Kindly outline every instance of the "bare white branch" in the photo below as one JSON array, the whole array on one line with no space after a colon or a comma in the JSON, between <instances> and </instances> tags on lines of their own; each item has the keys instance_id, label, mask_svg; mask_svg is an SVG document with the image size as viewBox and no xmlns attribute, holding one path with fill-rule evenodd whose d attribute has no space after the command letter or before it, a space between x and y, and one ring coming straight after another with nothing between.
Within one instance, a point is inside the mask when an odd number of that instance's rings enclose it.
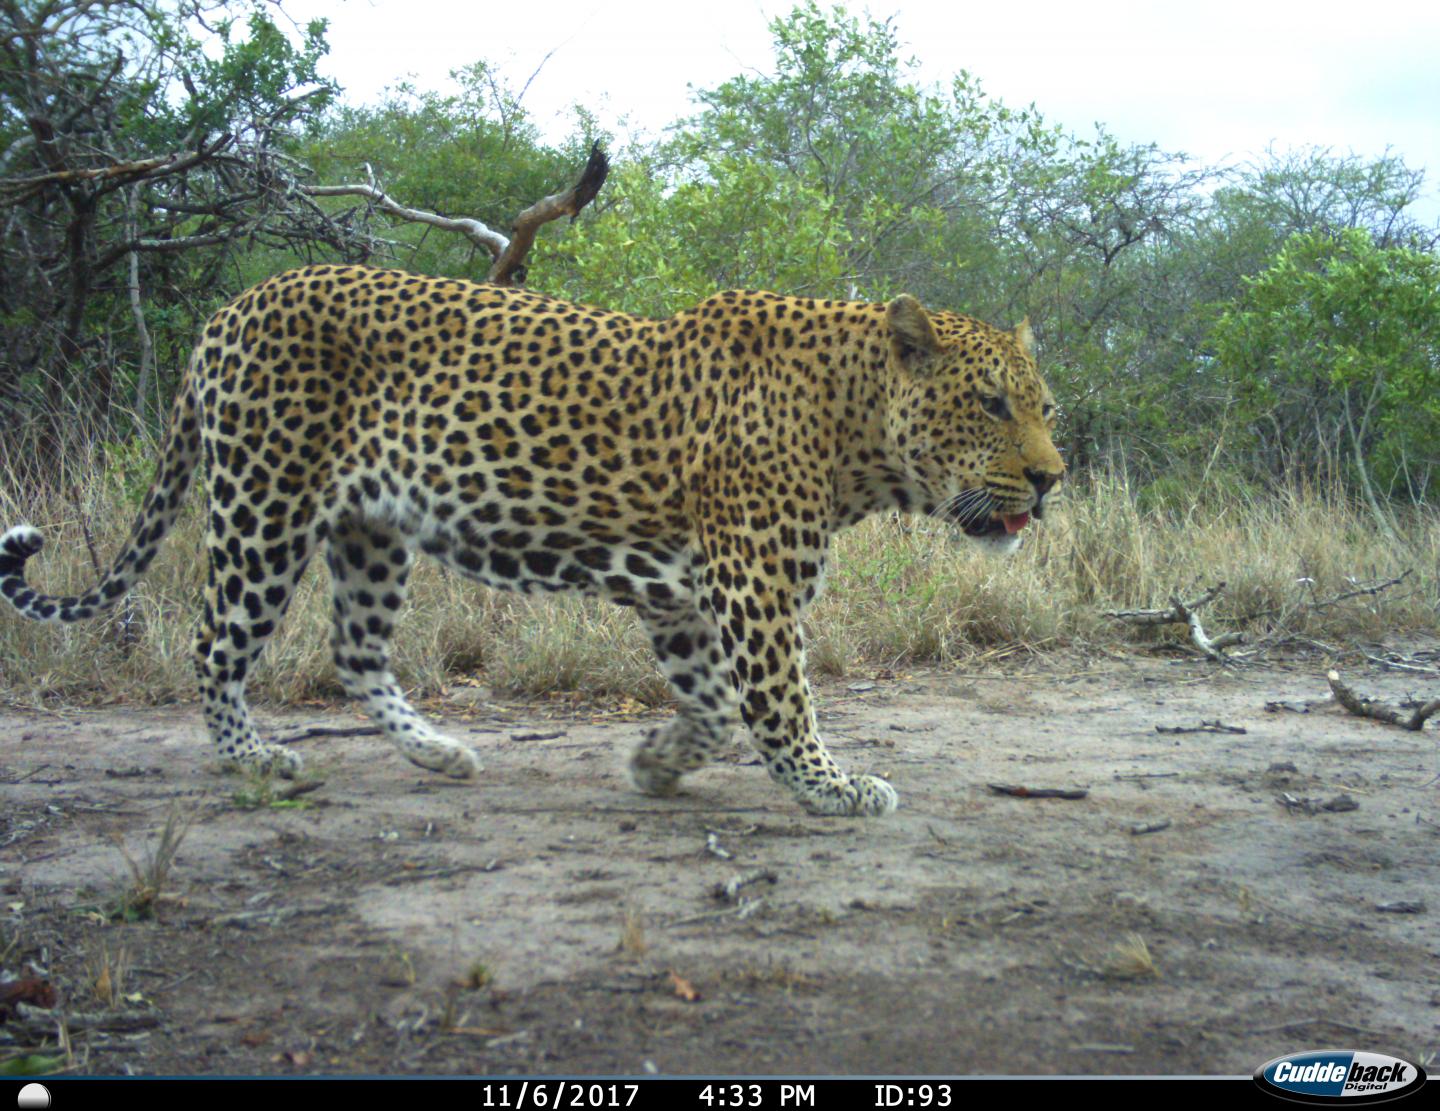
<instances>
[{"instance_id":1,"label":"bare white branch","mask_svg":"<svg viewBox=\"0 0 1440 1111\"><path fill-rule=\"evenodd\" d=\"M374 185L343 184L330 186L301 185L297 191L308 197L360 196L368 199L379 209L402 220L427 224L443 230L458 232L497 260L510 245L510 240L476 219L447 217L431 212L402 205Z\"/></svg>"}]
</instances>

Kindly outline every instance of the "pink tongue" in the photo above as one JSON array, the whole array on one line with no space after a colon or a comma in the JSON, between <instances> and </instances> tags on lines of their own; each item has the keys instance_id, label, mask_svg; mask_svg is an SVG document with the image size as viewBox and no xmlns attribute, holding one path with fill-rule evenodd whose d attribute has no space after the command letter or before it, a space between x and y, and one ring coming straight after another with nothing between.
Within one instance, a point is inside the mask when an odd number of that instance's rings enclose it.
<instances>
[{"instance_id":1,"label":"pink tongue","mask_svg":"<svg viewBox=\"0 0 1440 1111\"><path fill-rule=\"evenodd\" d=\"M1028 512L1012 516L1003 516L1002 521L1008 534L1013 534L1021 530L1028 523L1030 516Z\"/></svg>"}]
</instances>

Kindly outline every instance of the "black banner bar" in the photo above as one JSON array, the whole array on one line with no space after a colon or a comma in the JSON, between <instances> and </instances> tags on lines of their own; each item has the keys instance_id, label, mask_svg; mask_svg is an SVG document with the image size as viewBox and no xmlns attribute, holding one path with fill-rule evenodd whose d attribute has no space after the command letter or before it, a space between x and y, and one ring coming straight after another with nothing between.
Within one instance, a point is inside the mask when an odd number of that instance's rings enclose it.
<instances>
[{"instance_id":1,"label":"black banner bar","mask_svg":"<svg viewBox=\"0 0 1440 1111\"><path fill-rule=\"evenodd\" d=\"M1094 1098L1142 1098L1192 1085L1204 1096L1247 1105L1276 1106L1248 1077L851 1077L420 1077L416 1076L216 1077L105 1077L45 1076L0 1078L0 1109L47 1106L57 1111L102 1107L101 1100L124 1099L129 1106L160 1109L172 1104L212 1111L205 1103L235 1100L250 1102L267 1111L290 1105L316 1106L319 1099L404 1100L404 1109L432 1106L450 1111L743 1111L948 1111L1001 1086L1028 1097L1081 1093ZM32 1089L30 1103L16 1101L28 1083L42 1086L49 1098L46 1105Z\"/></svg>"}]
</instances>

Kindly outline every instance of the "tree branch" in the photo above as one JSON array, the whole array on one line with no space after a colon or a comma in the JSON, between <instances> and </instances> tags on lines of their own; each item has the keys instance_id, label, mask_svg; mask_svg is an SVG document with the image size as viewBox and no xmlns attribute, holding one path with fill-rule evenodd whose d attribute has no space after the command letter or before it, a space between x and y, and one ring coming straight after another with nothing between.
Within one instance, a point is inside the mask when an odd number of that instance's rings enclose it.
<instances>
[{"instance_id":1,"label":"tree branch","mask_svg":"<svg viewBox=\"0 0 1440 1111\"><path fill-rule=\"evenodd\" d=\"M517 217L510 241L498 256L487 277L490 282L503 285L523 283L523 261L531 247L540 226L565 215L574 218L597 194L607 177L609 168L608 161L597 141L593 146L587 163L577 184L563 193L548 196L525 210Z\"/></svg>"},{"instance_id":2,"label":"tree branch","mask_svg":"<svg viewBox=\"0 0 1440 1111\"><path fill-rule=\"evenodd\" d=\"M32 194L38 188L52 184L60 185L99 181L107 183L99 191L107 192L127 185L138 179L148 180L177 173L182 173L207 160L231 141L231 136L225 135L194 151L179 152L102 167L58 170L45 174L0 180L0 204L13 204Z\"/></svg>"},{"instance_id":3,"label":"tree branch","mask_svg":"<svg viewBox=\"0 0 1440 1111\"><path fill-rule=\"evenodd\" d=\"M1422 729L1426 720L1440 711L1440 698L1435 698L1418 707L1409 715L1394 707L1358 694L1341 680L1337 671L1331 669L1327 674L1327 681L1338 702L1348 711L1358 716L1368 717L1412 731L1418 731Z\"/></svg>"},{"instance_id":4,"label":"tree branch","mask_svg":"<svg viewBox=\"0 0 1440 1111\"><path fill-rule=\"evenodd\" d=\"M477 246L489 252L497 260L509 245L508 239L479 221L467 218L453 218L401 205L374 185L346 184L333 186L301 186L298 191L308 197L359 196L367 198L378 208L402 220L427 224L444 230L459 232Z\"/></svg>"}]
</instances>

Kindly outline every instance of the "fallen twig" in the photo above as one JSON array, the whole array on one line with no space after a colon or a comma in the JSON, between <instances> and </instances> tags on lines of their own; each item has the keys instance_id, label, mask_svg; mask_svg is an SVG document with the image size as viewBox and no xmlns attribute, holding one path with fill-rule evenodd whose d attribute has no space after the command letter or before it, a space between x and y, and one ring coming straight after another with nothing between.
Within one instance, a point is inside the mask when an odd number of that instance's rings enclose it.
<instances>
[{"instance_id":1,"label":"fallen twig","mask_svg":"<svg viewBox=\"0 0 1440 1111\"><path fill-rule=\"evenodd\" d=\"M1284 792L1276 797L1276 801L1287 809L1313 815L1321 812L1342 813L1359 809L1359 804L1350 795L1343 793L1323 802L1318 802L1314 799L1298 797L1288 792Z\"/></svg>"},{"instance_id":2,"label":"fallen twig","mask_svg":"<svg viewBox=\"0 0 1440 1111\"><path fill-rule=\"evenodd\" d=\"M1153 822L1132 824L1129 831L1131 835L1138 836L1162 831L1169 828L1172 823L1168 818Z\"/></svg>"},{"instance_id":3,"label":"fallen twig","mask_svg":"<svg viewBox=\"0 0 1440 1111\"><path fill-rule=\"evenodd\" d=\"M272 801L290 801L317 790L326 784L322 778L313 780L295 781L272 789Z\"/></svg>"},{"instance_id":4,"label":"fallen twig","mask_svg":"<svg viewBox=\"0 0 1440 1111\"><path fill-rule=\"evenodd\" d=\"M160 1016L153 1012L139 1012L69 1013L62 1015L52 1011L38 1009L22 1003L16 1007L16 1013L6 1024L10 1032L33 1036L53 1035L57 1022L63 1020L70 1032L82 1031L127 1032L156 1028L162 1024Z\"/></svg>"},{"instance_id":5,"label":"fallen twig","mask_svg":"<svg viewBox=\"0 0 1440 1111\"><path fill-rule=\"evenodd\" d=\"M1104 616L1138 625L1151 625L1186 624L1190 628L1191 640L1206 656L1219 662L1228 662L1224 649L1244 642L1244 634L1237 632L1226 633L1213 638L1205 631L1197 611L1216 599L1224 591L1226 584L1221 582L1206 590L1192 601L1185 601L1177 594L1171 596L1171 608L1104 612Z\"/></svg>"},{"instance_id":6,"label":"fallen twig","mask_svg":"<svg viewBox=\"0 0 1440 1111\"><path fill-rule=\"evenodd\" d=\"M1209 637L1199 620L1198 607L1187 605L1176 595L1172 597L1172 604L1190 628L1192 642L1208 657L1219 662L1226 662L1227 658L1224 654L1224 649L1243 642L1244 634L1236 632L1226 633L1214 638ZM1215 591L1223 587L1223 582Z\"/></svg>"},{"instance_id":7,"label":"fallen twig","mask_svg":"<svg viewBox=\"0 0 1440 1111\"><path fill-rule=\"evenodd\" d=\"M1376 904L1375 910L1382 913L1420 914L1426 912L1426 904L1421 901L1411 901L1410 900Z\"/></svg>"},{"instance_id":8,"label":"fallen twig","mask_svg":"<svg viewBox=\"0 0 1440 1111\"><path fill-rule=\"evenodd\" d=\"M742 920L754 914L765 901L762 896L752 899L739 899L734 905L718 910L704 912L670 921L664 924L666 928L675 928L730 917Z\"/></svg>"},{"instance_id":9,"label":"fallen twig","mask_svg":"<svg viewBox=\"0 0 1440 1111\"><path fill-rule=\"evenodd\" d=\"M1374 656L1367 653L1362 653L1366 660L1388 670L1393 670L1430 676L1440 677L1440 668L1430 667L1416 663L1412 660L1403 657L1399 660L1392 658Z\"/></svg>"},{"instance_id":10,"label":"fallen twig","mask_svg":"<svg viewBox=\"0 0 1440 1111\"><path fill-rule=\"evenodd\" d=\"M1249 612L1235 618L1236 622L1247 623L1264 618L1275 618L1270 632L1253 647L1239 653L1227 654L1226 649L1246 642L1245 633L1231 632L1212 637L1206 631L1198 615L1199 610L1217 598L1226 587L1224 581L1204 591L1192 601L1184 601L1177 595L1172 595L1169 609L1146 609L1103 612L1103 616L1140 625L1152 626L1184 623L1190 628L1190 641L1208 658L1226 664L1248 661L1285 643L1306 643L1332 654L1338 651L1333 647L1285 631L1292 619L1301 614L1325 610L1357 597L1377 595L1409 578L1414 570L1407 570L1398 576L1345 590L1327 599L1300 601L1274 608ZM1412 661L1394 662L1367 657L1374 662L1400 670L1439 675L1440 670L1425 668Z\"/></svg>"},{"instance_id":11,"label":"fallen twig","mask_svg":"<svg viewBox=\"0 0 1440 1111\"><path fill-rule=\"evenodd\" d=\"M1021 798L1037 798L1082 799L1088 797L1088 789L1058 789L1032 788L1016 785L991 783L987 786L994 793Z\"/></svg>"},{"instance_id":12,"label":"fallen twig","mask_svg":"<svg viewBox=\"0 0 1440 1111\"><path fill-rule=\"evenodd\" d=\"M1316 1017L1288 1022L1276 1025L1250 1029L1246 1032L1253 1035L1286 1032L1303 1027L1311 1027L1319 1025L1326 1025L1349 1033L1360 1034L1374 1034L1373 1030L1356 1026L1325 1017Z\"/></svg>"},{"instance_id":13,"label":"fallen twig","mask_svg":"<svg viewBox=\"0 0 1440 1111\"><path fill-rule=\"evenodd\" d=\"M739 891L747 886L762 882L774 884L778 881L778 877L772 869L763 868L737 874L728 881L715 884L710 891L714 897L735 904L739 898Z\"/></svg>"},{"instance_id":14,"label":"fallen twig","mask_svg":"<svg viewBox=\"0 0 1440 1111\"><path fill-rule=\"evenodd\" d=\"M1330 699L1322 699L1297 703L1281 700L1267 701L1264 705L1264 710L1271 713L1282 712L1291 712L1301 714L1308 714L1312 708L1329 704Z\"/></svg>"},{"instance_id":15,"label":"fallen twig","mask_svg":"<svg viewBox=\"0 0 1440 1111\"><path fill-rule=\"evenodd\" d=\"M1247 734L1247 730L1243 727L1227 725L1219 721L1203 721L1197 726L1155 726L1156 732L1163 734L1183 734L1204 732L1243 735Z\"/></svg>"},{"instance_id":16,"label":"fallen twig","mask_svg":"<svg viewBox=\"0 0 1440 1111\"><path fill-rule=\"evenodd\" d=\"M1168 609L1152 609L1117 611L1104 611L1102 616L1141 625L1163 625L1183 622L1187 620L1184 610L1198 610L1217 598L1225 590L1226 583L1222 581L1204 592L1193 601L1186 603L1179 602L1178 597L1172 597L1172 606Z\"/></svg>"},{"instance_id":17,"label":"fallen twig","mask_svg":"<svg viewBox=\"0 0 1440 1111\"><path fill-rule=\"evenodd\" d=\"M1327 681L1337 700L1348 711L1358 716L1368 717L1413 731L1422 729L1426 720L1440 711L1440 698L1434 698L1416 708L1408 716L1402 710L1358 694L1341 680L1337 671L1332 670L1327 673Z\"/></svg>"},{"instance_id":18,"label":"fallen twig","mask_svg":"<svg viewBox=\"0 0 1440 1111\"><path fill-rule=\"evenodd\" d=\"M276 738L276 743L289 744L320 737L343 737L379 735L382 730L377 726L365 726L343 727L315 726L304 729L290 735Z\"/></svg>"},{"instance_id":19,"label":"fallen twig","mask_svg":"<svg viewBox=\"0 0 1440 1111\"><path fill-rule=\"evenodd\" d=\"M114 769L108 768L104 770L105 777L112 779L124 779L143 778L149 776L162 776L163 770L157 767L136 767L122 769Z\"/></svg>"}]
</instances>

